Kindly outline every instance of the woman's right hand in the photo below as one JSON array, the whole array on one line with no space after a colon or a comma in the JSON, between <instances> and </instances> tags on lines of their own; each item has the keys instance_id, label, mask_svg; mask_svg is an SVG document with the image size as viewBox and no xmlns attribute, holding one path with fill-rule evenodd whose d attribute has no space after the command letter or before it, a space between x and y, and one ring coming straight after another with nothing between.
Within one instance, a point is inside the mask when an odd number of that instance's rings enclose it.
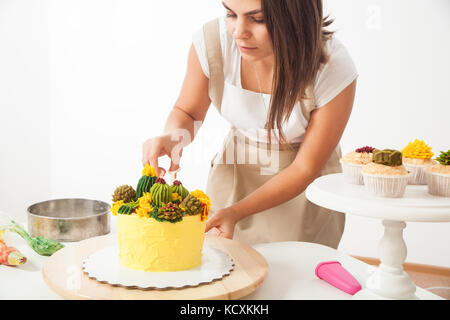
<instances>
[{"instance_id":1,"label":"woman's right hand","mask_svg":"<svg viewBox=\"0 0 450 320\"><path fill-rule=\"evenodd\" d=\"M171 160L171 165L168 171L174 171L178 169L183 149L181 143L178 141L171 139L171 134L170 133L154 137L149 139L144 142L143 147L142 163L144 167L147 163L154 167L156 172L157 176L160 177L163 171L162 177L165 173L165 169L158 166L158 158L165 155L169 156ZM176 172L173 177L176 178Z\"/></svg>"}]
</instances>

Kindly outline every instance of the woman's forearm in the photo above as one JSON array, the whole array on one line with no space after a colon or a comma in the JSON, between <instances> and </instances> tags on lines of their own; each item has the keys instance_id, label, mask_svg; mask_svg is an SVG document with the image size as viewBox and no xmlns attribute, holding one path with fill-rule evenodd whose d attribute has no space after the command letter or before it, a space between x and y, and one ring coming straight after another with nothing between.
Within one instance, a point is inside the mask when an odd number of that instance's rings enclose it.
<instances>
[{"instance_id":1,"label":"woman's forearm","mask_svg":"<svg viewBox=\"0 0 450 320\"><path fill-rule=\"evenodd\" d=\"M164 134L168 134L172 133L177 130L183 129L188 131L190 135L192 141L193 140L197 130L195 130L195 121L190 115L180 108L175 106L172 110L167 119L164 129Z\"/></svg>"},{"instance_id":2,"label":"woman's forearm","mask_svg":"<svg viewBox=\"0 0 450 320\"><path fill-rule=\"evenodd\" d=\"M298 166L292 164L281 171L275 176L254 191L245 198L230 206L230 208L234 213L237 220L239 220L256 213L269 209L292 199L302 193L315 177L313 176L305 170L299 170Z\"/></svg>"}]
</instances>

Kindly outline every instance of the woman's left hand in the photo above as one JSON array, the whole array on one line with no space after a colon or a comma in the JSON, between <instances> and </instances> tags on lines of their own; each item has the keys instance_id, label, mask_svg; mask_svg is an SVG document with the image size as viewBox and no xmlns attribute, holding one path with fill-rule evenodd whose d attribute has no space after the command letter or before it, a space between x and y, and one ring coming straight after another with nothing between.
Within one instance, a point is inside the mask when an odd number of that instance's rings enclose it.
<instances>
[{"instance_id":1,"label":"woman's left hand","mask_svg":"<svg viewBox=\"0 0 450 320\"><path fill-rule=\"evenodd\" d=\"M212 230L212 234L222 237L226 238L231 239L233 238L234 230L236 224L238 220L234 211L234 210L229 207L220 210L215 213L207 220L205 232Z\"/></svg>"}]
</instances>

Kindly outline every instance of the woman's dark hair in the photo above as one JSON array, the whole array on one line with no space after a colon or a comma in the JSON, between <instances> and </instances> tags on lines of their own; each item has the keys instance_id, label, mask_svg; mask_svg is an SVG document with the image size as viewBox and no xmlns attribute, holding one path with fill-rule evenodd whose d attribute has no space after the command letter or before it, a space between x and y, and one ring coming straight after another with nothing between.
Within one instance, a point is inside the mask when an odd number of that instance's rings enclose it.
<instances>
[{"instance_id":1,"label":"woman's dark hair","mask_svg":"<svg viewBox=\"0 0 450 320\"><path fill-rule=\"evenodd\" d=\"M324 29L334 22L323 16L322 0L261 0L262 9L266 26L270 35L275 59L271 100L268 121L268 139L270 145L271 139L270 131L276 126L279 131L280 144L286 144L286 139L282 130L282 123L288 119L295 105L300 99L305 97L306 89L314 80L321 65L327 62L328 57L324 49L325 42L330 38L333 33Z\"/></svg>"}]
</instances>

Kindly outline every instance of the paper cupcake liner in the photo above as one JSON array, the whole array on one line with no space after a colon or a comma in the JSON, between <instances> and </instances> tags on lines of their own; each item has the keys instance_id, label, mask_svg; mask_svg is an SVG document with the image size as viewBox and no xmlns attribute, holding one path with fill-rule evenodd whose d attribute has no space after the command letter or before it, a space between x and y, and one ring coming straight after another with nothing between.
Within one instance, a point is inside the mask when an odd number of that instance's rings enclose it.
<instances>
[{"instance_id":1,"label":"paper cupcake liner","mask_svg":"<svg viewBox=\"0 0 450 320\"><path fill-rule=\"evenodd\" d=\"M407 170L411 173L408 183L412 185L426 185L427 183L425 171L426 168L432 165L433 164L424 166L408 164L407 163L403 163L403 164Z\"/></svg>"},{"instance_id":2,"label":"paper cupcake liner","mask_svg":"<svg viewBox=\"0 0 450 320\"><path fill-rule=\"evenodd\" d=\"M362 164L356 164L344 162L340 160L341 165L343 171L344 181L350 184L362 185L364 184L363 177L361 173Z\"/></svg>"},{"instance_id":3,"label":"paper cupcake liner","mask_svg":"<svg viewBox=\"0 0 450 320\"><path fill-rule=\"evenodd\" d=\"M428 187L428 192L433 195L445 197L450 197L450 175L443 174L430 172L426 172L426 179Z\"/></svg>"},{"instance_id":4,"label":"paper cupcake liner","mask_svg":"<svg viewBox=\"0 0 450 320\"><path fill-rule=\"evenodd\" d=\"M381 197L398 198L403 197L409 179L412 173L405 175L387 176L389 175L375 175L369 174L362 172L365 188L367 191L377 196Z\"/></svg>"}]
</instances>

